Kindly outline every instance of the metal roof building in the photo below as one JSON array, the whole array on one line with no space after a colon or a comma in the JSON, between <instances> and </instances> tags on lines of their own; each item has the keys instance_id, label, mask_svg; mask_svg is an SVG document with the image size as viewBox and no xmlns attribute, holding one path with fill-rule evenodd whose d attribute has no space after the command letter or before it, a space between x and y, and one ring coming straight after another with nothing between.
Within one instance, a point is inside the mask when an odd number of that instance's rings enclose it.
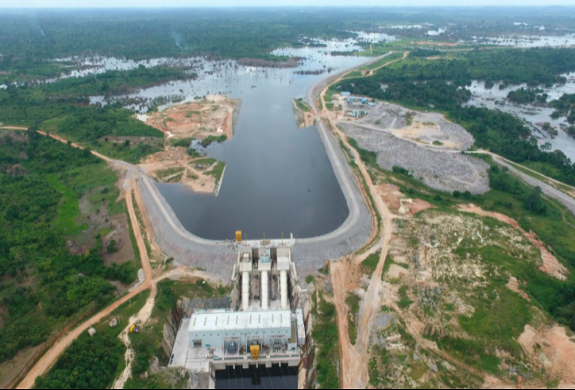
<instances>
[{"instance_id":1,"label":"metal roof building","mask_svg":"<svg viewBox=\"0 0 575 390\"><path fill-rule=\"evenodd\" d=\"M189 334L189 342L195 347L209 347L219 350L232 341L240 346L259 345L272 345L280 342L287 345L292 336L292 332L295 333L295 323L292 330L292 313L288 310L274 311L237 312L223 309L221 310L199 311L194 313L191 317L188 330Z\"/></svg>"}]
</instances>

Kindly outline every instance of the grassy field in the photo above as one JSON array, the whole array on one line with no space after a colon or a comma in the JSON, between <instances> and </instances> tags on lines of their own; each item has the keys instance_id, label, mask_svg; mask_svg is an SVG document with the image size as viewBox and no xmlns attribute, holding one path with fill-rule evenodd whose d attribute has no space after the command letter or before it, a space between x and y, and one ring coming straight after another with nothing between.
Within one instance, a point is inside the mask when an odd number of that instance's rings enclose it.
<instances>
[{"instance_id":1,"label":"grassy field","mask_svg":"<svg viewBox=\"0 0 575 390\"><path fill-rule=\"evenodd\" d=\"M312 333L313 338L318 348L316 357L317 363L317 381L321 389L333 389L340 388L340 378L338 370L339 364L339 344L336 307L324 299L322 291L316 292L311 296L314 303L318 297L319 301L319 307L315 304L312 310L314 321L314 325Z\"/></svg>"},{"instance_id":2,"label":"grassy field","mask_svg":"<svg viewBox=\"0 0 575 390\"><path fill-rule=\"evenodd\" d=\"M381 254L381 250L380 250L375 253L371 254L363 261L362 266L363 272L371 277L371 276L376 269L380 259Z\"/></svg>"},{"instance_id":3,"label":"grassy field","mask_svg":"<svg viewBox=\"0 0 575 390\"><path fill-rule=\"evenodd\" d=\"M348 292L346 299L346 303L349 309L348 316L348 332L351 343L354 344L356 343L357 335L357 318L359 311L361 299L356 293L352 292Z\"/></svg>"},{"instance_id":4,"label":"grassy field","mask_svg":"<svg viewBox=\"0 0 575 390\"><path fill-rule=\"evenodd\" d=\"M51 187L62 194L57 218L52 222L55 228L64 235L76 235L87 229L86 223L78 226L75 220L80 214L80 212L77 194L70 188L62 184L58 180L58 174L52 174L47 176L47 180Z\"/></svg>"},{"instance_id":5,"label":"grassy field","mask_svg":"<svg viewBox=\"0 0 575 390\"><path fill-rule=\"evenodd\" d=\"M306 112L310 112L311 110L311 109L307 103L305 103L301 98L299 99L294 99L294 101L299 110Z\"/></svg>"},{"instance_id":6,"label":"grassy field","mask_svg":"<svg viewBox=\"0 0 575 390\"><path fill-rule=\"evenodd\" d=\"M373 70L379 68L389 62L403 57L403 53L393 53L369 65L364 66L359 69L362 70Z\"/></svg>"},{"instance_id":7,"label":"grassy field","mask_svg":"<svg viewBox=\"0 0 575 390\"><path fill-rule=\"evenodd\" d=\"M221 179L225 169L226 165L224 162L218 162L211 170L207 172L207 174L212 176L216 179L216 183L219 183Z\"/></svg>"}]
</instances>

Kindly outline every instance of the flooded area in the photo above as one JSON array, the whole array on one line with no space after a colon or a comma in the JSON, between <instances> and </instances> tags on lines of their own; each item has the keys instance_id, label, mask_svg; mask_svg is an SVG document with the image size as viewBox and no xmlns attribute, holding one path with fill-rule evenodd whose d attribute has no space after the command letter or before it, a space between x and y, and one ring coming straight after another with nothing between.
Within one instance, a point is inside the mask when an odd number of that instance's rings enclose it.
<instances>
[{"instance_id":1,"label":"flooded area","mask_svg":"<svg viewBox=\"0 0 575 390\"><path fill-rule=\"evenodd\" d=\"M542 35L527 35L521 34L496 37L472 37L469 41L465 41L465 43L471 43L491 45L506 46L526 48L541 47L575 47L575 34L571 33L572 34L558 35L550 35L546 36Z\"/></svg>"},{"instance_id":2,"label":"flooded area","mask_svg":"<svg viewBox=\"0 0 575 390\"><path fill-rule=\"evenodd\" d=\"M467 105L471 105L493 109L497 109L514 115L523 120L531 129L535 131L534 135L540 140L540 145L549 142L552 146L552 150L560 150L573 161L575 161L575 139L569 136L565 131L569 124L564 116L555 120L551 116L555 109L546 105L528 104L517 104L507 100L508 92L528 87L525 85L519 85L500 89L498 82L490 89L485 88L485 83L474 81L468 89L472 92L472 96ZM567 78L567 83L562 85L556 85L550 88L543 88L539 87L544 93L549 95L547 102L558 99L564 94L571 94L575 93L575 73L561 75ZM541 128L544 123L549 123L558 130L558 136L552 136Z\"/></svg>"}]
</instances>

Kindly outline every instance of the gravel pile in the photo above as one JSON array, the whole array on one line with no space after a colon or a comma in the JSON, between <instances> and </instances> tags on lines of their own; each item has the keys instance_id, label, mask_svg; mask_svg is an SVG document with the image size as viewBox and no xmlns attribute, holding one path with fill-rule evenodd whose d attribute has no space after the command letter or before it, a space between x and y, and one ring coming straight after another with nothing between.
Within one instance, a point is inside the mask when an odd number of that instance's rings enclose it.
<instances>
[{"instance_id":1,"label":"gravel pile","mask_svg":"<svg viewBox=\"0 0 575 390\"><path fill-rule=\"evenodd\" d=\"M377 161L379 166L386 170L391 170L394 165L405 168L416 178L422 180L424 184L432 188L443 191L450 192L457 190L461 192L469 191L474 194L482 194L489 191L489 180L487 172L489 165L481 160L458 153L437 151L418 146L414 143L400 139L388 133L370 130L353 125L344 123L340 125L347 135L357 140L361 148L377 153Z\"/></svg>"},{"instance_id":2,"label":"gravel pile","mask_svg":"<svg viewBox=\"0 0 575 390\"><path fill-rule=\"evenodd\" d=\"M367 125L390 131L404 128L409 125L406 119L406 114L409 112L413 113L412 121L422 123L433 123L439 126L444 136L436 137L439 140L452 142L461 146L457 149L463 151L468 149L473 145L475 141L472 135L459 125L450 122L445 120L443 115L438 113L428 113L412 111L397 105L383 102L384 103L377 103L376 107L371 109L367 106L360 109L370 112L367 116L354 123Z\"/></svg>"}]
</instances>

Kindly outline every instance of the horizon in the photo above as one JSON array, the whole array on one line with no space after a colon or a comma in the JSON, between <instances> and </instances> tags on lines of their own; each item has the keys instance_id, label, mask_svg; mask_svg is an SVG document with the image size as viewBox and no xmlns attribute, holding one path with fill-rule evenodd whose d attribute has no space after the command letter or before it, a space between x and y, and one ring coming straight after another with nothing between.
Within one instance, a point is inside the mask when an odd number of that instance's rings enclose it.
<instances>
[{"instance_id":1,"label":"horizon","mask_svg":"<svg viewBox=\"0 0 575 390\"><path fill-rule=\"evenodd\" d=\"M81 0L77 1L59 0L23 0L17 3L0 0L0 10L8 9L13 10L33 10L68 9L72 10L85 9L195 9L242 8L246 9L253 8L271 9L286 8L347 8L351 9L372 8L386 9L449 8L459 9L472 8L514 8L518 9L539 8L575 8L575 4L569 0L557 0L552 4L539 0L504 0L500 1L494 0L483 1L479 0L465 0L457 2L446 0L435 1L431 0L417 0L408 4L400 4L369 0L361 0L353 5L343 0L335 0L328 3L324 0L297 1L287 0L271 5L261 0L252 0L245 2L239 2L235 0L223 0L216 4L205 5L205 3L194 0L189 1L175 0L166 0L160 3L154 0L128 0L119 5L111 0Z\"/></svg>"}]
</instances>

